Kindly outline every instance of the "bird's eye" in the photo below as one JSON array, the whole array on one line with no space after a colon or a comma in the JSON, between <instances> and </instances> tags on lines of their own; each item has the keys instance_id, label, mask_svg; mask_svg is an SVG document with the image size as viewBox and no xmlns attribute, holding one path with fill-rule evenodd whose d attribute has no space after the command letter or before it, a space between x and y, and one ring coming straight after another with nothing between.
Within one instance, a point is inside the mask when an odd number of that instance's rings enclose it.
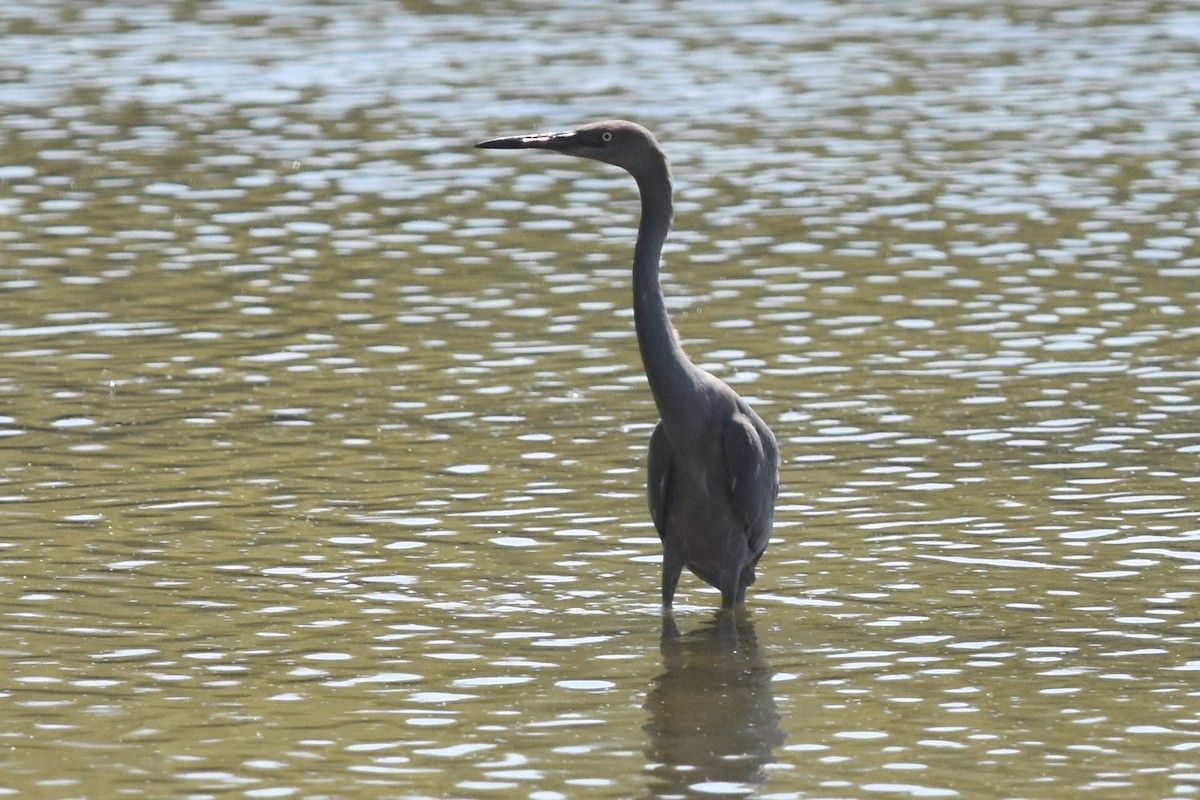
<instances>
[{"instance_id":1,"label":"bird's eye","mask_svg":"<svg viewBox=\"0 0 1200 800\"><path fill-rule=\"evenodd\" d=\"M613 135L611 131L604 131L601 135L601 140L606 143L611 142L613 138Z\"/></svg>"}]
</instances>

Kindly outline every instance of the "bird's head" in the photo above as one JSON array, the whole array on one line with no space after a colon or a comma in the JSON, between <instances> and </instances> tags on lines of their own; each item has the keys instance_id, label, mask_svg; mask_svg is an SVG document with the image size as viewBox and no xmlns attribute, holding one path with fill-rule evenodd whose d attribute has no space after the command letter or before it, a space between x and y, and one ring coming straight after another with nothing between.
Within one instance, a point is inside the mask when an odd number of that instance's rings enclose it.
<instances>
[{"instance_id":1,"label":"bird's head","mask_svg":"<svg viewBox=\"0 0 1200 800\"><path fill-rule=\"evenodd\" d=\"M610 120L587 124L573 131L540 133L498 138L479 143L475 147L489 149L544 149L599 161L624 168L636 177L652 166L666 163L662 152L650 131L635 123L623 120Z\"/></svg>"}]
</instances>

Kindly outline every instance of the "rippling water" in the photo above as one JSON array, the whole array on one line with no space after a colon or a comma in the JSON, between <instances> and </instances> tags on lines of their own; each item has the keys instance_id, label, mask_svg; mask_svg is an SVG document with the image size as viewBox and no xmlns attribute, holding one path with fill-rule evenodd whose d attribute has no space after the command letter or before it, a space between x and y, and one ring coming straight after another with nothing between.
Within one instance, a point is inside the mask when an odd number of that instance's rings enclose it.
<instances>
[{"instance_id":1,"label":"rippling water","mask_svg":"<svg viewBox=\"0 0 1200 800\"><path fill-rule=\"evenodd\" d=\"M1198 400L1200 15L1193 4L784 2L590 5L473 4L73 4L46 0L0 9L0 735L0 796L491 797L1191 797L1200 791ZM716 593L685 576L673 619L658 613L658 543L642 501L645 444L655 417L633 340L627 266L638 209L631 180L605 167L537 153L505 159L469 146L492 135L562 127L607 116L634 117L657 131L675 165L679 209L663 282L688 353L748 397L778 434L785 463L776 535L742 617L715 617Z\"/></svg>"}]
</instances>

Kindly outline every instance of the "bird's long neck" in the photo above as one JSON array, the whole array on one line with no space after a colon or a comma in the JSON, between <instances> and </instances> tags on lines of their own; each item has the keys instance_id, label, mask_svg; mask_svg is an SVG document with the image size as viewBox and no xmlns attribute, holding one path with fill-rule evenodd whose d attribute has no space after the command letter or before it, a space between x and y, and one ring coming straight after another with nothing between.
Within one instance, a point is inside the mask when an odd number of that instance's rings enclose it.
<instances>
[{"instance_id":1,"label":"bird's long neck","mask_svg":"<svg viewBox=\"0 0 1200 800\"><path fill-rule=\"evenodd\" d=\"M637 338L645 372L661 416L666 417L664 410L673 405L671 399L696 388L691 375L697 368L688 360L679 343L668 315L659 279L661 252L672 222L673 212L672 187L669 169L664 158L635 175L641 195L642 210L633 263L633 303Z\"/></svg>"}]
</instances>

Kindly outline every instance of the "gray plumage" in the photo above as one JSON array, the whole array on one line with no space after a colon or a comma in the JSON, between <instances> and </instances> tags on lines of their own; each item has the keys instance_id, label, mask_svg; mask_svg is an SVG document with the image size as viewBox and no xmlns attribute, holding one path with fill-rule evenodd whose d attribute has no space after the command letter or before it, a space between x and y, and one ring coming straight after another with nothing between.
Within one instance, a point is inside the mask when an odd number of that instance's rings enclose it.
<instances>
[{"instance_id":1,"label":"gray plumage","mask_svg":"<svg viewBox=\"0 0 1200 800\"><path fill-rule=\"evenodd\" d=\"M637 337L643 365L660 417L649 443L647 497L651 515L663 546L662 603L670 608L683 566L721 591L723 609L744 602L746 588L755 581L755 568L769 541L778 491L778 453L775 438L766 424L727 384L693 364L684 354L670 321L659 282L660 255L673 219L673 197L669 163L654 137L646 128L631 122L616 120L589 124L574 131L499 138L475 145L487 149L545 149L608 163L629 171L639 187L642 209L633 262L633 302Z\"/></svg>"}]
</instances>

